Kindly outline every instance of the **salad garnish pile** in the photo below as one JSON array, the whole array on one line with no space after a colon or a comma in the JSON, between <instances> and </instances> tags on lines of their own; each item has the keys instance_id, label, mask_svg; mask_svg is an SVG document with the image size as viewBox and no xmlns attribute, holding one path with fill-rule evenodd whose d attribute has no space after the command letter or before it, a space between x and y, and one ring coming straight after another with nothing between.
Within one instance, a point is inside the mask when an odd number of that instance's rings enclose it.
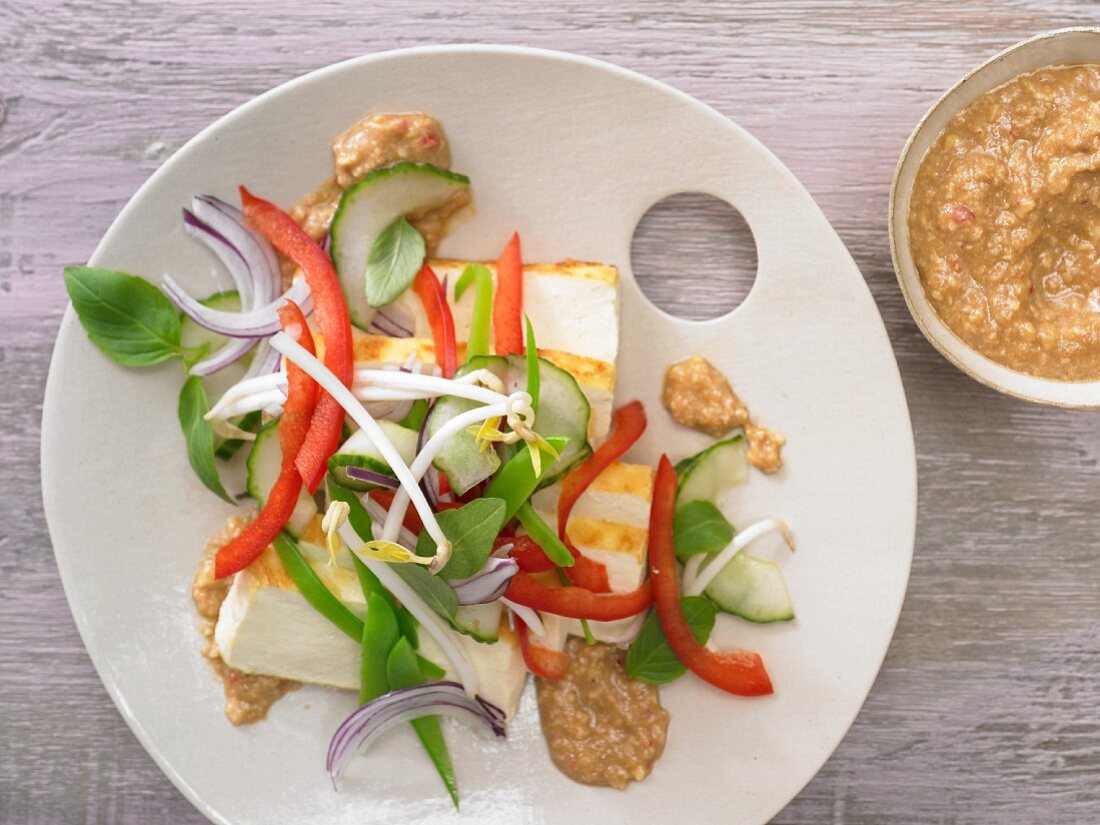
<instances>
[{"instance_id":1,"label":"salad garnish pile","mask_svg":"<svg viewBox=\"0 0 1100 825\"><path fill-rule=\"evenodd\" d=\"M595 448L588 442L589 405L572 376L540 354L533 325L524 315L524 271L519 234L513 235L495 264L469 264L452 287L427 264L425 242L406 216L441 202L469 179L425 164L398 163L373 172L344 192L325 246L313 239L284 210L240 187L241 209L212 196L198 196L184 213L185 232L216 253L236 288L199 301L166 274L159 288L136 276L90 267L69 267L64 280L76 312L93 343L122 366L148 366L175 359L186 368L178 411L191 465L202 483L227 503L239 503L223 484L218 465L250 443L248 497L257 510L248 525L216 551L215 576L234 578L271 548L302 598L359 647L359 706L332 735L326 768L336 782L351 759L394 725L410 721L457 807L457 784L438 717L451 714L505 737L507 712L483 698L484 678L472 660L467 637L511 626L528 671L543 679L562 679L569 671L565 628L576 619L585 638L627 646L626 674L652 684L666 684L688 670L727 693L748 697L772 693L772 682L759 654L712 650L706 643L719 610L757 623L790 619L793 613L779 566L744 552L758 536L777 530L794 549L789 529L773 518L736 532L719 507L723 492L746 476L745 439L738 433L675 465L664 455L657 466L648 525L648 574L638 587L613 589L607 566L581 552L569 531L570 517L592 485L636 444L646 430L646 410L639 400L616 408L610 435ZM356 341L365 335L411 339L416 323L396 298L414 295L431 330L431 342L399 365L356 364ZM349 553L367 610L358 612L340 599L328 581L328 571ZM560 485L555 524L541 517L531 498L554 483ZM457 341L451 302L472 294L468 340ZM307 554L304 527L318 514L326 559ZM422 655L425 636L443 653L440 663ZM296 275L283 290L283 261L289 261Z\"/></svg>"}]
</instances>

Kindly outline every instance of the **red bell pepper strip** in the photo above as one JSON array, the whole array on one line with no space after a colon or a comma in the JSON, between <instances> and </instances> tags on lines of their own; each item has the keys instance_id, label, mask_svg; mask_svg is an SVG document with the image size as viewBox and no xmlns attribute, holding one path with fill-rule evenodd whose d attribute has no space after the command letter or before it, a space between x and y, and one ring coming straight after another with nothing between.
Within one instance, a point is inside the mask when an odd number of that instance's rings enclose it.
<instances>
[{"instance_id":1,"label":"red bell pepper strip","mask_svg":"<svg viewBox=\"0 0 1100 825\"><path fill-rule=\"evenodd\" d=\"M450 307L446 299L445 289L429 266L425 264L414 279L413 288L423 304L432 331L435 347L436 360L442 371L444 377L450 378L457 367L457 359L454 322Z\"/></svg>"},{"instance_id":2,"label":"red bell pepper strip","mask_svg":"<svg viewBox=\"0 0 1100 825\"><path fill-rule=\"evenodd\" d=\"M415 535L418 536L423 529L423 524L421 518L414 508L408 507L403 520L403 526ZM392 506L394 498L394 492L387 490L373 490L368 493L368 497L378 503L388 511Z\"/></svg>"},{"instance_id":3,"label":"red bell pepper strip","mask_svg":"<svg viewBox=\"0 0 1100 825\"><path fill-rule=\"evenodd\" d=\"M423 528L422 520L413 507L406 510L403 520L403 526L415 535L419 535ZM375 501L388 511L392 506L394 498L394 492L387 490L372 490L368 493L368 497ZM462 507L462 502L439 502L436 507L436 512Z\"/></svg>"},{"instance_id":4,"label":"red bell pepper strip","mask_svg":"<svg viewBox=\"0 0 1100 825\"><path fill-rule=\"evenodd\" d=\"M565 676L568 671L570 659L564 652L552 650L533 644L529 639L529 632L525 623L517 621L517 633L521 653L525 664L529 671L539 677L551 680L559 680Z\"/></svg>"},{"instance_id":5,"label":"red bell pepper strip","mask_svg":"<svg viewBox=\"0 0 1100 825\"><path fill-rule=\"evenodd\" d=\"M517 561L520 570L527 573L540 573L554 570L557 566L545 553L541 546L536 543L530 536L508 536L502 535L494 541L494 551L499 550L503 545L512 544L508 555Z\"/></svg>"},{"instance_id":6,"label":"red bell pepper strip","mask_svg":"<svg viewBox=\"0 0 1100 825\"><path fill-rule=\"evenodd\" d=\"M680 661L702 679L729 693L742 696L768 695L774 692L771 681L759 654L747 651L719 652L711 651L696 640L682 610L674 545L673 524L678 476L667 456L662 456L657 472L652 503L649 530L649 563L655 603L662 628L672 650Z\"/></svg>"},{"instance_id":7,"label":"red bell pepper strip","mask_svg":"<svg viewBox=\"0 0 1100 825\"><path fill-rule=\"evenodd\" d=\"M558 535L576 558L576 565L566 569L566 574L572 583L597 593L602 593L610 590L605 566L586 558L569 542L566 529L570 514L577 501L604 470L623 455L642 436L647 424L646 413L642 403L636 400L618 408L614 414L613 430L606 441L589 457L563 478L558 508Z\"/></svg>"},{"instance_id":8,"label":"red bell pepper strip","mask_svg":"<svg viewBox=\"0 0 1100 825\"><path fill-rule=\"evenodd\" d=\"M259 514L244 530L218 550L215 559L215 577L220 579L244 569L278 536L295 509L303 484L301 476L295 465L295 459L309 432L317 401L317 384L293 362L288 361L287 370L288 388L286 405L277 425L282 455L281 470ZM289 299L278 311L284 332L312 354L315 350L312 337L305 319L298 306Z\"/></svg>"},{"instance_id":9,"label":"red bell pepper strip","mask_svg":"<svg viewBox=\"0 0 1100 825\"><path fill-rule=\"evenodd\" d=\"M495 354L499 355L522 354L524 350L522 317L523 311L523 268L519 233L514 233L501 255L496 264L497 281L494 298L492 322Z\"/></svg>"},{"instance_id":10,"label":"red bell pepper strip","mask_svg":"<svg viewBox=\"0 0 1100 825\"><path fill-rule=\"evenodd\" d=\"M652 588L648 579L637 589L624 593L596 593L577 586L554 586L531 574L520 571L515 574L510 581L505 597L517 603L542 611L572 618L599 621L611 621L633 616L645 609L652 603Z\"/></svg>"},{"instance_id":11,"label":"red bell pepper strip","mask_svg":"<svg viewBox=\"0 0 1100 825\"><path fill-rule=\"evenodd\" d=\"M246 220L271 242L274 247L301 269L310 288L314 304L314 314L324 340L324 365L346 386L351 387L353 366L352 334L349 315L336 272L328 255L292 218L272 203L255 197L242 186L240 194ZM327 470L327 461L339 446L345 414L341 406L327 392L323 392L316 406L309 431L295 461L298 470L311 495L316 490Z\"/></svg>"}]
</instances>

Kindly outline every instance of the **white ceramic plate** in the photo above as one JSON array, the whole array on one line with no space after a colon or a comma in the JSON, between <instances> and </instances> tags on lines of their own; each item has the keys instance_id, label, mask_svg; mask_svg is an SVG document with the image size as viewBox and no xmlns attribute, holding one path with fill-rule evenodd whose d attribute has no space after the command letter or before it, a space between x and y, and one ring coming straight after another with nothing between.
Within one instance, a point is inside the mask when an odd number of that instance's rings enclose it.
<instances>
[{"instance_id":1,"label":"white ceramic plate","mask_svg":"<svg viewBox=\"0 0 1100 825\"><path fill-rule=\"evenodd\" d=\"M573 785L552 767L541 739L531 688L506 744L487 743L464 728L450 728L449 738L463 796L462 814L455 814L412 736L396 733L357 765L341 793L334 792L323 770L329 734L354 705L351 694L307 687L278 703L266 723L235 730L223 719L220 687L201 658L188 588L205 539L229 512L192 477L174 415L181 373L176 365L140 371L116 367L90 344L70 309L61 326L45 396L42 457L45 509L67 596L91 658L124 718L165 773L198 808L217 822L254 823L465 821L485 823L648 822L677 815L701 821L760 823L771 817L811 779L847 731L877 674L900 610L911 560L916 502L914 447L902 386L884 327L858 269L808 193L765 147L708 107L666 86L609 65L562 54L496 47L446 47L388 53L345 62L297 79L243 106L194 138L163 166L128 204L96 250L91 263L157 278L170 272L199 294L214 287L213 261L181 232L180 209L197 192L234 198L237 183L288 204L329 175L331 138L366 112L420 109L440 117L454 146L454 167L473 178L477 213L443 245L447 256L490 257L515 227L521 231L528 260L587 259L616 263L624 276L619 396L646 401L651 429L633 458L653 462L663 448L680 458L707 441L674 427L658 403L662 366L692 353L703 353L725 371L762 420L788 434L787 468L772 478L755 474L729 504L739 520L782 514L798 536L799 552L784 563L800 619L787 625L760 627L729 619L714 634L719 644L760 649L775 681L776 695L754 701L729 697L691 677L661 691L672 718L668 748L649 780L624 792ZM673 319L649 304L630 275L630 243L637 221L654 202L681 190L712 193L739 208L757 237L759 278L745 302L729 316L700 324Z\"/></svg>"}]
</instances>

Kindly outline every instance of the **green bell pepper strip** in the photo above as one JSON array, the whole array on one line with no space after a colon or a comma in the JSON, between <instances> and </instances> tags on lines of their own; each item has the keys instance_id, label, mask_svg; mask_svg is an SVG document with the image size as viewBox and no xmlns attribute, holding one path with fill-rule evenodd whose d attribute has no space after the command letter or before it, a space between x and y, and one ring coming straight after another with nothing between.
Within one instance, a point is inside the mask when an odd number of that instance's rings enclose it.
<instances>
[{"instance_id":1,"label":"green bell pepper strip","mask_svg":"<svg viewBox=\"0 0 1100 825\"><path fill-rule=\"evenodd\" d=\"M417 622L406 608L397 606L395 599L357 555L352 553L353 562L368 607L366 620L361 625L360 704L401 686L391 681L388 668L390 653L400 644L413 655L413 666L420 681L439 681L446 672L430 661L411 652L418 646ZM456 807L458 803L454 773L438 719L433 717L412 721L413 726L431 760L436 767ZM345 502L349 507L349 522L359 537L371 535L371 519L356 494L336 483L330 477L326 486L330 500Z\"/></svg>"},{"instance_id":2,"label":"green bell pepper strip","mask_svg":"<svg viewBox=\"0 0 1100 825\"><path fill-rule=\"evenodd\" d=\"M422 399L418 399L413 402L407 415L399 422L399 426L419 432L428 413L429 407L427 400Z\"/></svg>"},{"instance_id":3,"label":"green bell pepper strip","mask_svg":"<svg viewBox=\"0 0 1100 825\"><path fill-rule=\"evenodd\" d=\"M473 263L467 265L455 284L454 297L456 303L471 284L475 284L476 288L467 345L467 361L478 356L488 355L490 351L491 323L493 300L493 290L492 275L489 269L483 265Z\"/></svg>"},{"instance_id":4,"label":"green bell pepper strip","mask_svg":"<svg viewBox=\"0 0 1100 825\"><path fill-rule=\"evenodd\" d=\"M411 724L428 753L440 776L456 809L459 807L459 800L457 782L438 716L428 716L411 720ZM422 684L426 681L420 665L407 639L402 638L396 642L389 654L386 663L386 672L390 691Z\"/></svg>"},{"instance_id":5,"label":"green bell pepper strip","mask_svg":"<svg viewBox=\"0 0 1100 825\"><path fill-rule=\"evenodd\" d=\"M533 411L537 413L539 399L541 374L539 364L534 329L529 317L525 314L524 318L526 331L526 371L527 385L526 390L531 397L531 406Z\"/></svg>"},{"instance_id":6,"label":"green bell pepper strip","mask_svg":"<svg viewBox=\"0 0 1100 825\"><path fill-rule=\"evenodd\" d=\"M560 567L572 567L575 562L570 550L562 543L557 534L537 513L528 502L524 502L516 512L516 516L532 539L541 547L551 561Z\"/></svg>"},{"instance_id":7,"label":"green bell pepper strip","mask_svg":"<svg viewBox=\"0 0 1100 825\"><path fill-rule=\"evenodd\" d=\"M535 492L539 479L534 473L531 450L539 448L529 444L508 460L496 474L486 490L485 497L502 499L506 504L505 524L516 516L519 509ZM569 441L567 437L550 437L545 440L560 454ZM548 468L554 459L544 452L543 469Z\"/></svg>"},{"instance_id":8,"label":"green bell pepper strip","mask_svg":"<svg viewBox=\"0 0 1100 825\"><path fill-rule=\"evenodd\" d=\"M409 639L414 648L418 647L417 621L406 608L398 606L394 598L356 554L351 554L358 578L366 601L372 593L378 593L385 598L396 615L402 634ZM349 507L348 521L359 537L371 536L371 519L355 492L339 484L330 477L325 482L330 501L344 501Z\"/></svg>"},{"instance_id":9,"label":"green bell pepper strip","mask_svg":"<svg viewBox=\"0 0 1100 825\"><path fill-rule=\"evenodd\" d=\"M361 705L389 692L390 688L387 675L387 658L392 648L402 639L394 610L390 606L387 600L377 592L373 592L368 597L367 612L363 623L359 701Z\"/></svg>"},{"instance_id":10,"label":"green bell pepper strip","mask_svg":"<svg viewBox=\"0 0 1100 825\"><path fill-rule=\"evenodd\" d=\"M284 531L277 536L273 544L286 572L307 602L345 634L357 641L361 640L363 633L363 622L335 597L302 555L294 540Z\"/></svg>"},{"instance_id":11,"label":"green bell pepper strip","mask_svg":"<svg viewBox=\"0 0 1100 825\"><path fill-rule=\"evenodd\" d=\"M420 670L425 680L431 682L443 680L446 675L446 671L431 661L417 654L417 660L419 664Z\"/></svg>"}]
</instances>

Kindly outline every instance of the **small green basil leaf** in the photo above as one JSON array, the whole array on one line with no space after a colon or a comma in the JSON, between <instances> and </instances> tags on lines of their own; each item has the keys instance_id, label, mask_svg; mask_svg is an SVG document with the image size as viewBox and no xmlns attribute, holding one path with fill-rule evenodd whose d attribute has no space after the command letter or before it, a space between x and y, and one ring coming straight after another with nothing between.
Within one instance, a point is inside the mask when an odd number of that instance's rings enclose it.
<instances>
[{"instance_id":1,"label":"small green basil leaf","mask_svg":"<svg viewBox=\"0 0 1100 825\"><path fill-rule=\"evenodd\" d=\"M178 415L182 430L186 440L190 463L195 473L206 487L230 504L236 503L223 487L218 474L215 458L214 436L212 426L204 417L210 408L201 377L192 376L184 384L179 395Z\"/></svg>"},{"instance_id":2,"label":"small green basil leaf","mask_svg":"<svg viewBox=\"0 0 1100 825\"><path fill-rule=\"evenodd\" d=\"M638 636L629 649L626 660L626 673L631 678L657 685L669 683L685 673L687 668L679 661L666 640L657 612L653 611L647 618ZM717 611L712 603L703 596L681 598L681 606L686 620L696 640L701 644L705 644L713 629Z\"/></svg>"},{"instance_id":3,"label":"small green basil leaf","mask_svg":"<svg viewBox=\"0 0 1100 825\"><path fill-rule=\"evenodd\" d=\"M402 216L385 228L373 242L369 254L366 272L366 296L369 304L374 307L380 307L390 303L408 288L422 266L425 255L425 244L423 236Z\"/></svg>"},{"instance_id":4,"label":"small green basil leaf","mask_svg":"<svg viewBox=\"0 0 1100 825\"><path fill-rule=\"evenodd\" d=\"M408 564L392 564L391 568L433 611L453 625L458 604L456 595L451 587L439 577L430 573L421 565L410 563Z\"/></svg>"},{"instance_id":5,"label":"small green basil leaf","mask_svg":"<svg viewBox=\"0 0 1100 825\"><path fill-rule=\"evenodd\" d=\"M183 357L185 353L180 344L180 322L174 306L160 290L141 278L123 273L87 267L69 267L64 270L64 282L74 308L91 341L102 351L118 363L127 366L142 366L153 365L174 357Z\"/></svg>"},{"instance_id":6,"label":"small green basil leaf","mask_svg":"<svg viewBox=\"0 0 1100 825\"><path fill-rule=\"evenodd\" d=\"M452 544L452 555L447 565L438 573L443 579L465 579L477 573L485 564L492 550L493 543L505 523L506 503L498 498L481 498L472 501L460 508L439 512L436 517L442 531ZM435 542L423 530L418 538L416 553L422 556L435 555Z\"/></svg>"},{"instance_id":7,"label":"small green basil leaf","mask_svg":"<svg viewBox=\"0 0 1100 825\"><path fill-rule=\"evenodd\" d=\"M701 553L712 553L720 551L733 540L734 528L712 502L701 500L696 500L680 507L674 515L673 526L676 556L682 558Z\"/></svg>"}]
</instances>

